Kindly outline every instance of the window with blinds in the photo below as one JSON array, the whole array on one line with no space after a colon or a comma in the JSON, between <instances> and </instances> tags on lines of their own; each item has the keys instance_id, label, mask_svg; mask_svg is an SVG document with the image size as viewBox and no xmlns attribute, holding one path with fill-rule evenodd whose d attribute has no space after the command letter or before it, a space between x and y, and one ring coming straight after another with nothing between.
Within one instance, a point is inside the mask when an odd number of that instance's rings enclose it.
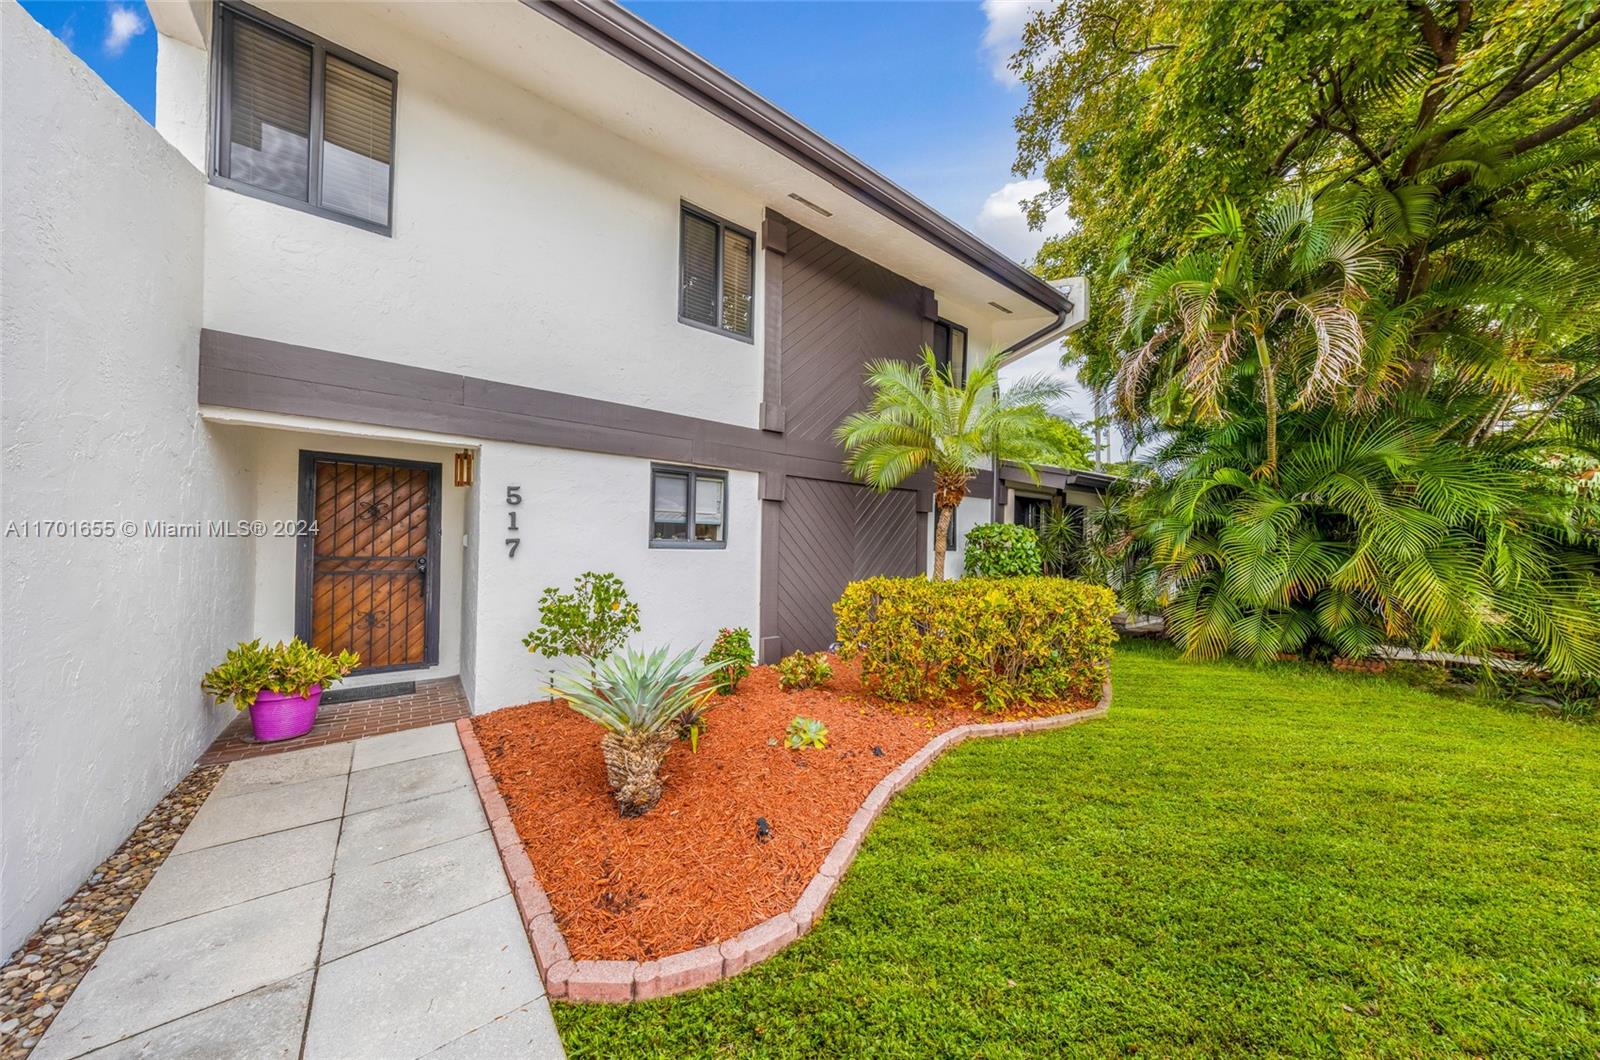
<instances>
[{"instance_id":1,"label":"window with blinds","mask_svg":"<svg viewBox=\"0 0 1600 1060\"><path fill-rule=\"evenodd\" d=\"M753 338L753 301L755 240L753 234L703 212L684 206L681 213L680 294L679 316L681 321L749 339Z\"/></svg>"},{"instance_id":2,"label":"window with blinds","mask_svg":"<svg viewBox=\"0 0 1600 1060\"><path fill-rule=\"evenodd\" d=\"M726 541L727 472L697 468L654 466L652 470L650 548L724 548Z\"/></svg>"},{"instance_id":3,"label":"window with blinds","mask_svg":"<svg viewBox=\"0 0 1600 1060\"><path fill-rule=\"evenodd\" d=\"M224 5L221 18L221 69L218 85L215 178L230 188L386 233L390 226L396 74L352 55L318 37L233 5Z\"/></svg>"}]
</instances>

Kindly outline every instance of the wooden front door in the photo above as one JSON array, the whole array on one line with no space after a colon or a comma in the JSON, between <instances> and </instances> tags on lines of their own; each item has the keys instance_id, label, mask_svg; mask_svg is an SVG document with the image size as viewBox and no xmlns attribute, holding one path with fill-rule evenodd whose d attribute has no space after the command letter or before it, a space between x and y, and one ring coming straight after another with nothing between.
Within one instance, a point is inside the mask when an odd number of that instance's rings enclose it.
<instances>
[{"instance_id":1,"label":"wooden front door","mask_svg":"<svg viewBox=\"0 0 1600 1060\"><path fill-rule=\"evenodd\" d=\"M422 667L436 663L440 465L304 452L301 456L301 514L315 523L315 533L300 538L298 634L323 651L349 650L360 654L360 672Z\"/></svg>"}]
</instances>

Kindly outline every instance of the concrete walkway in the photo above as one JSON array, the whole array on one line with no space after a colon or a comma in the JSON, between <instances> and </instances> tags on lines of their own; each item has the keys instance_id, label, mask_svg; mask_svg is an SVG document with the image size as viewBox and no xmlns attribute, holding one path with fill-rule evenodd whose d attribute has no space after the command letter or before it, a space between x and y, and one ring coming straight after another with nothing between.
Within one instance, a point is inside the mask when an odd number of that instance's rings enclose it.
<instances>
[{"instance_id":1,"label":"concrete walkway","mask_svg":"<svg viewBox=\"0 0 1600 1060\"><path fill-rule=\"evenodd\" d=\"M564 1055L535 964L453 725L436 726L233 763L41 1042L34 1060L149 1058L283 1058L289 1060L559 1058Z\"/></svg>"}]
</instances>

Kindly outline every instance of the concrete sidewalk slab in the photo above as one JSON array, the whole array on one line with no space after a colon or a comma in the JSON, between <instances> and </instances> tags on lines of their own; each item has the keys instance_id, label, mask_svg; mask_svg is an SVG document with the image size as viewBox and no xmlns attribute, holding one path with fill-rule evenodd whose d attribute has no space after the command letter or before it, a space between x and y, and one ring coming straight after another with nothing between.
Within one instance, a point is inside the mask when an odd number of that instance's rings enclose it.
<instances>
[{"instance_id":1,"label":"concrete sidewalk slab","mask_svg":"<svg viewBox=\"0 0 1600 1060\"><path fill-rule=\"evenodd\" d=\"M112 1043L315 967L328 891L327 879L111 941L38 1046L35 1060L62 1060Z\"/></svg>"},{"instance_id":2,"label":"concrete sidewalk slab","mask_svg":"<svg viewBox=\"0 0 1600 1060\"><path fill-rule=\"evenodd\" d=\"M487 830L387 860L342 871L334 880L321 958L327 962L509 893L509 889L491 834Z\"/></svg>"},{"instance_id":3,"label":"concrete sidewalk slab","mask_svg":"<svg viewBox=\"0 0 1600 1060\"><path fill-rule=\"evenodd\" d=\"M347 775L342 775L272 786L229 797L212 797L202 806L173 850L174 855L322 821L339 819L343 812Z\"/></svg>"},{"instance_id":4,"label":"concrete sidewalk slab","mask_svg":"<svg viewBox=\"0 0 1600 1060\"><path fill-rule=\"evenodd\" d=\"M506 895L327 964L320 969L304 1054L306 1060L382 1060L422 1056L542 996L543 991L513 900Z\"/></svg>"},{"instance_id":5,"label":"concrete sidewalk slab","mask_svg":"<svg viewBox=\"0 0 1600 1060\"><path fill-rule=\"evenodd\" d=\"M117 938L183 919L330 877L340 824L331 820L171 856L148 885L118 929Z\"/></svg>"},{"instance_id":6,"label":"concrete sidewalk slab","mask_svg":"<svg viewBox=\"0 0 1600 1060\"><path fill-rule=\"evenodd\" d=\"M472 778L464 757L458 750L454 753L437 754L379 766L353 773L350 778L345 810L346 816L470 785Z\"/></svg>"},{"instance_id":7,"label":"concrete sidewalk slab","mask_svg":"<svg viewBox=\"0 0 1600 1060\"><path fill-rule=\"evenodd\" d=\"M213 790L213 797L224 798L273 787L348 774L353 744L345 743L278 754L243 761L229 768Z\"/></svg>"},{"instance_id":8,"label":"concrete sidewalk slab","mask_svg":"<svg viewBox=\"0 0 1600 1060\"><path fill-rule=\"evenodd\" d=\"M460 744L453 723L432 726L367 738L355 742L351 770L360 771L401 761L438 754L460 751Z\"/></svg>"},{"instance_id":9,"label":"concrete sidewalk slab","mask_svg":"<svg viewBox=\"0 0 1600 1060\"><path fill-rule=\"evenodd\" d=\"M563 1056L536 965L454 726L448 725L233 763L33 1054L41 1060L95 1057L105 1060L334 1057L416 1060L435 1051L444 1059Z\"/></svg>"},{"instance_id":10,"label":"concrete sidewalk slab","mask_svg":"<svg viewBox=\"0 0 1600 1060\"><path fill-rule=\"evenodd\" d=\"M520 1008L474 1030L428 1054L426 1060L503 1060L514 1057L520 1060L560 1060L565 1054L549 1005L542 1000Z\"/></svg>"},{"instance_id":11,"label":"concrete sidewalk slab","mask_svg":"<svg viewBox=\"0 0 1600 1060\"><path fill-rule=\"evenodd\" d=\"M335 863L335 872L342 872L459 838L488 827L475 790L463 787L438 794L378 808L348 817L344 821Z\"/></svg>"},{"instance_id":12,"label":"concrete sidewalk slab","mask_svg":"<svg viewBox=\"0 0 1600 1060\"><path fill-rule=\"evenodd\" d=\"M180 1018L88 1054L88 1060L216 1060L223 1057L257 1060L292 1060L299 1056L314 974L308 971Z\"/></svg>"}]
</instances>

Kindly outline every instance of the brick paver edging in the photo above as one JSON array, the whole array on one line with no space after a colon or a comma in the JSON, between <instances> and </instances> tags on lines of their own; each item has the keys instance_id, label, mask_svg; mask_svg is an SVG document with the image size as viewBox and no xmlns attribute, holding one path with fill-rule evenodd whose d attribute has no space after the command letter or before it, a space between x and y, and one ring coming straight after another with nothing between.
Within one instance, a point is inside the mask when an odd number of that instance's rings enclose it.
<instances>
[{"instance_id":1,"label":"brick paver edging","mask_svg":"<svg viewBox=\"0 0 1600 1060\"><path fill-rule=\"evenodd\" d=\"M688 991L728 978L771 956L811 929L853 860L872 823L894 797L946 750L971 738L1024 734L1063 727L1106 715L1111 701L1111 684L1108 677L1097 705L1087 710L1021 721L965 725L940 734L881 780L868 795L793 908L721 942L651 961L573 960L550 903L539 882L468 719L455 723L548 995L576 1002L624 1002L650 999Z\"/></svg>"}]
</instances>

